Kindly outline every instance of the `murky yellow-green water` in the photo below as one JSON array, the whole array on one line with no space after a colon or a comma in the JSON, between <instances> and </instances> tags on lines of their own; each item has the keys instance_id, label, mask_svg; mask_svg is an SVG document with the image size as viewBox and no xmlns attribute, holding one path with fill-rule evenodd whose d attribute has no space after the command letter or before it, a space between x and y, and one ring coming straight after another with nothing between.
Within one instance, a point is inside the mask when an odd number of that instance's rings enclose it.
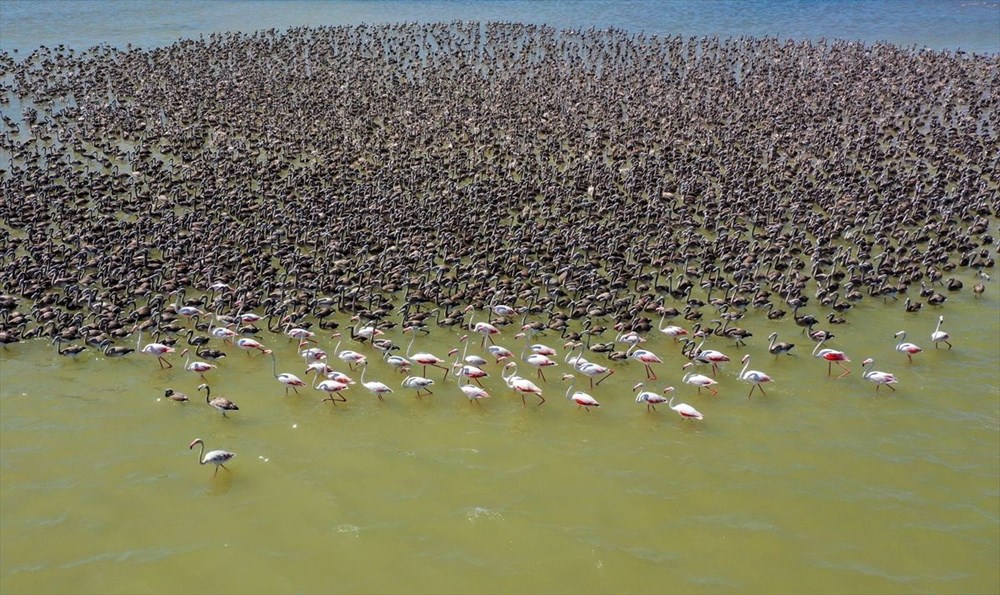
<instances>
[{"instance_id":1,"label":"murky yellow-green water","mask_svg":"<svg viewBox=\"0 0 1000 595\"><path fill-rule=\"evenodd\" d=\"M479 407L465 399L452 379L434 386L435 395L418 401L369 347L348 346L371 355L370 375L397 388L382 404L357 384L346 393L350 403L334 407L310 388L286 399L267 358L231 351L209 378L214 394L230 397L241 408L226 420L202 401L179 403L159 399L167 386L194 395L200 380L174 355L175 368L162 371L148 355L109 360L90 351L74 362L41 340L1 350L0 588L4 593L97 592L734 592L997 592L1000 588L1000 327L995 279L982 299L973 299L969 274L965 291L950 295L945 308L905 314L901 304L867 298L848 313L830 346L849 353L853 374L839 381L826 376L826 364L809 356L811 346L790 319L775 322L752 310L739 325L751 330L752 366L776 378L765 396L746 400L747 386L735 379L742 350L717 337L707 343L735 359L720 375L719 397L701 395L682 383L680 348L653 332L645 345L666 360L656 368L663 381L706 416L702 423L686 423L665 406L648 415L629 389L645 375L637 363L615 363L616 375L591 392L603 406L587 414L563 399L565 363L548 374L545 406L527 408L503 386L497 365L489 365L491 398ZM239 455L216 478L186 446L195 437ZM861 377L860 361L867 357L901 378L896 394L878 394ZM279 370L303 375L304 365L286 338L264 332L261 339L278 353ZM443 356L457 341L459 330L434 328L416 347ZM911 367L894 348L893 334L903 328L924 350ZM775 359L766 352L766 336L773 330L796 344L797 357ZM940 312L956 348L936 351L928 339ZM520 351L508 326L499 342ZM336 368L332 341L326 331L320 338ZM536 338L565 352L554 335ZM398 327L387 336L406 345Z\"/></svg>"}]
</instances>

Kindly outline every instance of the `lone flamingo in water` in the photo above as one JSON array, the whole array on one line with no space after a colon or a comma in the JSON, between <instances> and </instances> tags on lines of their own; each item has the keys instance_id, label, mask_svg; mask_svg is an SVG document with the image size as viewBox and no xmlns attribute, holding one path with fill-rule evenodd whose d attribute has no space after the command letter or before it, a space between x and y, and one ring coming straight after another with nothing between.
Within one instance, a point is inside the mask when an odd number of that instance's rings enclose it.
<instances>
[{"instance_id":1,"label":"lone flamingo in water","mask_svg":"<svg viewBox=\"0 0 1000 595\"><path fill-rule=\"evenodd\" d=\"M843 352L830 349L820 349L823 343L819 341L811 354L815 357L821 358L828 361L828 376L832 374L832 366L834 363L846 371L838 377L838 379L850 374L850 369L844 366L842 362L849 362L851 361Z\"/></svg>"},{"instance_id":2,"label":"lone flamingo in water","mask_svg":"<svg viewBox=\"0 0 1000 595\"><path fill-rule=\"evenodd\" d=\"M910 363L912 364L912 355L922 352L922 348L912 343L904 342L906 335L906 331L900 331L895 334L898 339L895 350L906 354Z\"/></svg>"},{"instance_id":3,"label":"lone flamingo in water","mask_svg":"<svg viewBox=\"0 0 1000 595\"><path fill-rule=\"evenodd\" d=\"M191 442L189 446L189 450L194 448L195 445L201 445L201 450L199 456L199 462L203 465L209 463L216 465L213 475L214 478L217 474L219 467L225 468L224 463L229 461L236 456L236 454L225 450L215 450L205 453L205 446L203 441L199 438Z\"/></svg>"}]
</instances>

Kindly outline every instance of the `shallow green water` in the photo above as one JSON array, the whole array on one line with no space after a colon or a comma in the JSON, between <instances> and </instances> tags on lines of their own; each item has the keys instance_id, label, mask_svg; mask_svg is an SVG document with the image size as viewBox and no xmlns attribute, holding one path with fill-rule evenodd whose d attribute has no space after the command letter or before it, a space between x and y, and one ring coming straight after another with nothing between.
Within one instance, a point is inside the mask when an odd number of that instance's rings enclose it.
<instances>
[{"instance_id":1,"label":"shallow green water","mask_svg":"<svg viewBox=\"0 0 1000 595\"><path fill-rule=\"evenodd\" d=\"M998 592L1000 544L1000 348L996 280L981 300L973 300L971 274L942 310L926 306L918 315L869 297L846 314L851 324L837 326L831 346L849 353L853 374L833 380L791 320L773 322L754 310L738 324L755 333L745 351L718 337L706 344L738 360L744 351L753 355L752 366L775 377L765 396L748 399L735 362L720 373L719 397L701 395L683 383L678 345L653 333L643 346L664 358L655 387L674 384L679 398L704 412L704 422L687 423L665 406L648 415L629 389L645 375L637 363L614 363L617 374L591 392L603 406L587 414L563 399L565 363L548 374L543 407L526 407L503 386L497 365L489 365L491 399L478 406L465 400L451 376L426 399L415 398L369 346L348 346L371 355L370 375L397 389L381 404L358 384L345 393L350 403L334 407L310 388L286 398L267 359L233 350L208 377L214 393L229 397L241 407L226 420L202 401L179 403L159 399L167 386L194 396L199 379L174 355L175 368L163 371L145 354L109 360L88 351L76 361L56 355L48 342L36 341L1 351L0 591L13 592L846 592ZM216 478L186 446L195 438L239 454ZM861 379L860 361L869 356L900 377L899 391L888 396ZM266 333L260 339L277 351L279 370L301 374L306 367L286 338ZM415 346L443 357L457 343L458 329L435 329ZM799 355L776 360L766 352L766 336L776 329ZM893 348L896 330L924 348L911 367ZM928 339L940 312L956 348L936 351ZM334 342L326 331L320 338L335 368L347 371L332 355ZM520 351L508 326L498 342ZM560 349L562 341L554 335L535 339ZM406 345L398 327L387 336Z\"/></svg>"}]
</instances>

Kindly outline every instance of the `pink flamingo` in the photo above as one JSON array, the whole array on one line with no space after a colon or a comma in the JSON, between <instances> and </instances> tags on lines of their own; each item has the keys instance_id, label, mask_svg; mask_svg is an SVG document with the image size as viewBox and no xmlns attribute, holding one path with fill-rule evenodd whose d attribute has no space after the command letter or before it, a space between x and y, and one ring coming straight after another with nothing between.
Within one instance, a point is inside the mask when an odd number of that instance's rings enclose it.
<instances>
[{"instance_id":1,"label":"pink flamingo","mask_svg":"<svg viewBox=\"0 0 1000 595\"><path fill-rule=\"evenodd\" d=\"M592 396L582 391L574 391L576 381L576 377L571 374L562 374L562 380L572 380L565 394L566 398L572 401L582 408L589 412L590 407L600 407L600 403Z\"/></svg>"},{"instance_id":2,"label":"pink flamingo","mask_svg":"<svg viewBox=\"0 0 1000 595\"><path fill-rule=\"evenodd\" d=\"M291 388L298 394L297 387L305 387L307 384L294 374L288 373L282 373L280 374L276 372L276 357L272 350L265 350L264 353L271 355L272 361L272 371L275 378L285 386L285 395L288 396L288 389Z\"/></svg>"},{"instance_id":3,"label":"pink flamingo","mask_svg":"<svg viewBox=\"0 0 1000 595\"><path fill-rule=\"evenodd\" d=\"M181 356L188 355L185 365L185 370L197 373L204 379L203 373L213 370L218 367L215 365L200 361L191 362L191 357L188 349L185 349L181 352Z\"/></svg>"},{"instance_id":4,"label":"pink flamingo","mask_svg":"<svg viewBox=\"0 0 1000 595\"><path fill-rule=\"evenodd\" d=\"M350 369L353 370L354 364L360 364L366 361L366 356L358 352L351 350L338 350L343 340L340 333L335 333L331 338L340 338L334 349L336 357L347 363Z\"/></svg>"},{"instance_id":5,"label":"pink flamingo","mask_svg":"<svg viewBox=\"0 0 1000 595\"><path fill-rule=\"evenodd\" d=\"M642 391L637 394L635 401L637 403L645 403L647 407L647 412L655 411L655 405L665 403L669 400L661 394L649 391ZM634 385L632 389L633 391L637 391L645 385L641 382ZM674 391L674 387L668 387L664 390L664 394Z\"/></svg>"},{"instance_id":6,"label":"pink flamingo","mask_svg":"<svg viewBox=\"0 0 1000 595\"><path fill-rule=\"evenodd\" d=\"M912 343L904 342L906 335L906 331L899 331L894 335L899 339L895 347L895 350L906 354L910 363L912 364L912 355L922 352L922 348Z\"/></svg>"},{"instance_id":7,"label":"pink flamingo","mask_svg":"<svg viewBox=\"0 0 1000 595\"><path fill-rule=\"evenodd\" d=\"M314 389L323 391L327 393L328 397L323 399L323 401L330 401L335 404L338 402L345 402L348 400L340 392L349 388L348 384L329 379L319 382L319 374L317 374L316 381L313 386ZM334 394L340 397L339 399L334 398Z\"/></svg>"},{"instance_id":8,"label":"pink flamingo","mask_svg":"<svg viewBox=\"0 0 1000 595\"><path fill-rule=\"evenodd\" d=\"M666 308L660 307L656 310L661 313L661 318L658 330L666 336L672 337L676 343L680 337L688 335L688 331L680 326L671 325L663 326L666 316Z\"/></svg>"},{"instance_id":9,"label":"pink flamingo","mask_svg":"<svg viewBox=\"0 0 1000 595\"><path fill-rule=\"evenodd\" d=\"M237 340L234 344L239 348L245 350L250 355L251 350L257 350L263 353L267 353L267 350L263 344L253 339L244 337Z\"/></svg>"},{"instance_id":10,"label":"pink flamingo","mask_svg":"<svg viewBox=\"0 0 1000 595\"><path fill-rule=\"evenodd\" d=\"M484 347L488 339L492 345L493 344L492 335L500 334L502 332L498 328L488 322L481 322L473 323L472 320L474 313L473 313L468 324L468 329L483 336L482 345ZM474 311L474 306L470 305L465 308L465 312Z\"/></svg>"},{"instance_id":11,"label":"pink flamingo","mask_svg":"<svg viewBox=\"0 0 1000 595\"><path fill-rule=\"evenodd\" d=\"M142 332L140 331L137 341L137 345L136 350L157 357L160 364L161 369L168 368L173 368L172 364L164 359L164 356L175 352L175 349L167 345L160 343L150 343L140 348ZM139 327L135 326L132 330L133 332Z\"/></svg>"},{"instance_id":12,"label":"pink flamingo","mask_svg":"<svg viewBox=\"0 0 1000 595\"><path fill-rule=\"evenodd\" d=\"M526 338L524 347L522 348L521 357L522 360L537 369L537 374L542 380L547 382L542 370L542 368L556 366L557 363L546 356L536 353L525 356L525 353L528 348L528 343ZM525 336L525 333L519 333L517 337Z\"/></svg>"},{"instance_id":13,"label":"pink flamingo","mask_svg":"<svg viewBox=\"0 0 1000 595\"><path fill-rule=\"evenodd\" d=\"M876 384L876 391L877 393L881 385L885 385L895 392L895 389L890 385L898 383L898 379L891 373L867 369L875 362L872 358L868 358L863 361L862 365L864 370L863 374L863 378Z\"/></svg>"},{"instance_id":14,"label":"pink flamingo","mask_svg":"<svg viewBox=\"0 0 1000 595\"><path fill-rule=\"evenodd\" d=\"M656 380L657 378L651 367L651 364L656 363L662 363L662 360L651 351L641 349L637 350L634 348L639 344L635 342L626 353L627 357L631 358L643 363L647 375L647 379Z\"/></svg>"},{"instance_id":15,"label":"pink flamingo","mask_svg":"<svg viewBox=\"0 0 1000 595\"><path fill-rule=\"evenodd\" d=\"M698 387L699 395L702 388L706 388L711 391L713 395L717 395L718 391L713 388L713 385L717 384L717 381L709 377L700 374L696 374L693 370L687 372L682 379L683 382ZM690 361L681 368L685 369L693 365Z\"/></svg>"},{"instance_id":16,"label":"pink flamingo","mask_svg":"<svg viewBox=\"0 0 1000 595\"><path fill-rule=\"evenodd\" d=\"M407 348L406 358L423 366L423 374L426 374L426 367L430 366L444 370L443 378L447 377L449 368L439 365L446 362L433 354L420 352L413 355L411 352L416 336L414 327L407 327L402 332L411 332L413 336Z\"/></svg>"},{"instance_id":17,"label":"pink flamingo","mask_svg":"<svg viewBox=\"0 0 1000 595\"><path fill-rule=\"evenodd\" d=\"M541 389L529 380L516 375L517 364L514 362L510 362L504 368L512 368L511 374L502 376L508 387L520 393L522 400L522 405L525 405L525 394L535 394L540 400L538 407L545 402Z\"/></svg>"},{"instance_id":18,"label":"pink flamingo","mask_svg":"<svg viewBox=\"0 0 1000 595\"><path fill-rule=\"evenodd\" d=\"M830 349L819 349L824 342L819 342L815 347L812 354L815 357L821 358L828 361L828 376L832 374L832 365L836 364L840 367L846 371L838 377L838 379L850 374L850 369L844 366L842 362L849 362L851 361L843 352Z\"/></svg>"},{"instance_id":19,"label":"pink flamingo","mask_svg":"<svg viewBox=\"0 0 1000 595\"><path fill-rule=\"evenodd\" d=\"M491 398L488 392L482 388L469 384L468 379L466 379L465 383L460 384L459 388L470 401L479 404L479 401L485 398Z\"/></svg>"}]
</instances>

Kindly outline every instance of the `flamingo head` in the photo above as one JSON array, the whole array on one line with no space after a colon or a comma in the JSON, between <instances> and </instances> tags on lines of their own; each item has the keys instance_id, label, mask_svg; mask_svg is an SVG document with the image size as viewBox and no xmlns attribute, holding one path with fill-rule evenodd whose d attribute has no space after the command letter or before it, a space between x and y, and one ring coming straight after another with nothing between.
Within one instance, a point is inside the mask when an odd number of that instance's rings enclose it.
<instances>
[{"instance_id":1,"label":"flamingo head","mask_svg":"<svg viewBox=\"0 0 1000 595\"><path fill-rule=\"evenodd\" d=\"M663 389L663 393L668 394L666 393L671 393L676 389L672 386L669 386Z\"/></svg>"},{"instance_id":2,"label":"flamingo head","mask_svg":"<svg viewBox=\"0 0 1000 595\"><path fill-rule=\"evenodd\" d=\"M459 352L460 351L456 348L449 350L448 355L449 357Z\"/></svg>"},{"instance_id":3,"label":"flamingo head","mask_svg":"<svg viewBox=\"0 0 1000 595\"><path fill-rule=\"evenodd\" d=\"M873 363L875 361L871 358L866 358L862 363L863 366L867 366Z\"/></svg>"},{"instance_id":4,"label":"flamingo head","mask_svg":"<svg viewBox=\"0 0 1000 595\"><path fill-rule=\"evenodd\" d=\"M519 333L517 333L514 337L515 339L519 339L520 338L525 337L525 333L523 332Z\"/></svg>"},{"instance_id":5,"label":"flamingo head","mask_svg":"<svg viewBox=\"0 0 1000 595\"><path fill-rule=\"evenodd\" d=\"M464 335L460 338L460 342L463 342L467 340L468 338L468 334Z\"/></svg>"},{"instance_id":6,"label":"flamingo head","mask_svg":"<svg viewBox=\"0 0 1000 595\"><path fill-rule=\"evenodd\" d=\"M636 383L632 388L633 391L636 391L644 386L644 383L640 382L638 383Z\"/></svg>"},{"instance_id":7,"label":"flamingo head","mask_svg":"<svg viewBox=\"0 0 1000 595\"><path fill-rule=\"evenodd\" d=\"M189 351L189 349L185 348L181 353L180 355L182 356L186 355Z\"/></svg>"},{"instance_id":8,"label":"flamingo head","mask_svg":"<svg viewBox=\"0 0 1000 595\"><path fill-rule=\"evenodd\" d=\"M561 380L565 380L572 379L575 377L571 374L566 373L561 376Z\"/></svg>"},{"instance_id":9,"label":"flamingo head","mask_svg":"<svg viewBox=\"0 0 1000 595\"><path fill-rule=\"evenodd\" d=\"M273 353L273 350L269 349L263 349L262 351L265 355L269 355Z\"/></svg>"},{"instance_id":10,"label":"flamingo head","mask_svg":"<svg viewBox=\"0 0 1000 595\"><path fill-rule=\"evenodd\" d=\"M206 383L202 383L204 384L200 384L197 388L197 390L207 389L208 388L208 384Z\"/></svg>"},{"instance_id":11,"label":"flamingo head","mask_svg":"<svg viewBox=\"0 0 1000 595\"><path fill-rule=\"evenodd\" d=\"M746 363L749 358L750 358L750 354L745 354L742 359L741 362L742 363Z\"/></svg>"},{"instance_id":12,"label":"flamingo head","mask_svg":"<svg viewBox=\"0 0 1000 595\"><path fill-rule=\"evenodd\" d=\"M682 369L687 369L687 368L692 366L693 364L694 363L690 362L685 364L682 366Z\"/></svg>"},{"instance_id":13,"label":"flamingo head","mask_svg":"<svg viewBox=\"0 0 1000 595\"><path fill-rule=\"evenodd\" d=\"M190 442L189 449L193 449L195 445L199 444L203 444L203 443L202 439L198 438Z\"/></svg>"},{"instance_id":14,"label":"flamingo head","mask_svg":"<svg viewBox=\"0 0 1000 595\"><path fill-rule=\"evenodd\" d=\"M334 338L339 338L343 335L339 332L336 332L331 335L331 338L336 339Z\"/></svg>"}]
</instances>

